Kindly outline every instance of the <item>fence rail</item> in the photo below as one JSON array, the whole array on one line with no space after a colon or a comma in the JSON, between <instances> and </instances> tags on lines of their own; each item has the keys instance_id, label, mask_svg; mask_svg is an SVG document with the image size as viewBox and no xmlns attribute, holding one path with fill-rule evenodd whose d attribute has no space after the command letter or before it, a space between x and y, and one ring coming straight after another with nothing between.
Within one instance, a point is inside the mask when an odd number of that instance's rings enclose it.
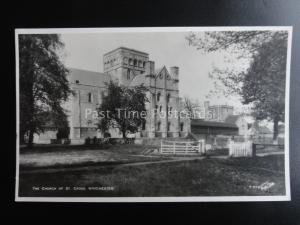
<instances>
[{"instance_id":1,"label":"fence rail","mask_svg":"<svg viewBox=\"0 0 300 225\"><path fill-rule=\"evenodd\" d=\"M201 154L205 153L205 145L204 140L202 140L195 142L188 142L168 141L163 141L162 139L161 144L160 153L163 154Z\"/></svg>"}]
</instances>

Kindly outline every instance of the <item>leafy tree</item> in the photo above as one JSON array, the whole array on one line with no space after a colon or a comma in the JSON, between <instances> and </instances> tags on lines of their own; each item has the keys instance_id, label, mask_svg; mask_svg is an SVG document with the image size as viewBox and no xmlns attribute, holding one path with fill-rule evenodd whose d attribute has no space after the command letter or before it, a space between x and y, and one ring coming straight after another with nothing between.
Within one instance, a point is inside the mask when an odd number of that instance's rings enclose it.
<instances>
[{"instance_id":1,"label":"leafy tree","mask_svg":"<svg viewBox=\"0 0 300 225\"><path fill-rule=\"evenodd\" d=\"M225 69L219 68L214 68L210 76L221 83L225 89L225 94L237 94L241 96L244 104L253 104L253 115L259 120L267 119L273 121L274 127L274 134L273 139L276 140L278 136L278 122L284 121L285 95L285 86L287 46L287 41L288 33L285 31L223 31L221 32L206 32L200 36L192 33L186 37L190 45L197 47L197 49L203 50L208 53L223 50L228 52L237 56L237 59L248 59L249 64L245 70L235 70L233 65L229 62L229 66Z\"/></svg>"},{"instance_id":2,"label":"leafy tree","mask_svg":"<svg viewBox=\"0 0 300 225\"><path fill-rule=\"evenodd\" d=\"M192 99L187 96L186 95L183 99L183 105L184 109L189 115L191 119L193 119L197 118L197 115L201 113L198 110L200 106L199 102L196 101Z\"/></svg>"},{"instance_id":3,"label":"leafy tree","mask_svg":"<svg viewBox=\"0 0 300 225\"><path fill-rule=\"evenodd\" d=\"M34 133L44 132L45 126L50 125L58 128L67 126L67 117L65 111L62 106L62 102L66 101L71 91L66 77L68 72L68 71L60 60L59 52L64 46L60 39L60 36L56 34L23 34L19 36L19 59L20 105L20 138L23 139L25 134L29 135L28 145L32 147L33 137Z\"/></svg>"},{"instance_id":4,"label":"leafy tree","mask_svg":"<svg viewBox=\"0 0 300 225\"><path fill-rule=\"evenodd\" d=\"M118 128L122 133L123 139L126 139L126 133L128 132L133 133L137 132L139 128L145 121L146 111L145 104L147 100L146 93L147 89L142 85L130 88L124 86L120 86L115 83L111 81L107 86L108 91L106 96L104 96L102 103L98 109L99 114L101 118L99 122L99 127L103 133L107 132L111 128Z\"/></svg>"}]
</instances>

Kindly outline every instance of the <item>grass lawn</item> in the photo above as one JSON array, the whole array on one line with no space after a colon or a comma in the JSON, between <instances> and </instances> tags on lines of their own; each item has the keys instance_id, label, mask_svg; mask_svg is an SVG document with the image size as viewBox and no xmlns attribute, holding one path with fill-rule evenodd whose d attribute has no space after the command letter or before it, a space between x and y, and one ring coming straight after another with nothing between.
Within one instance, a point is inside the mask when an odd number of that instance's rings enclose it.
<instances>
[{"instance_id":1,"label":"grass lawn","mask_svg":"<svg viewBox=\"0 0 300 225\"><path fill-rule=\"evenodd\" d=\"M266 195L285 195L284 176L284 159L283 155L274 155L270 156L251 158L215 159L211 158L193 161L183 162L161 163L157 164L133 166L120 166L90 169L92 170L72 171L66 170L62 172L48 173L28 173L20 174L20 196L53 196L57 197L62 196L78 197L107 196L140 197L148 196L152 197L161 196L225 196ZM267 191L251 188L251 186L258 186L265 182L272 182L275 184ZM70 187L70 190L46 190L40 191L42 187L50 187L57 188L61 186L64 187ZM88 187L112 187L114 190L88 190ZM39 187L40 190L33 190L33 187ZM77 187L75 191L73 187Z\"/></svg>"},{"instance_id":2,"label":"grass lawn","mask_svg":"<svg viewBox=\"0 0 300 225\"><path fill-rule=\"evenodd\" d=\"M143 156L142 154L147 148L142 146L136 145L122 145L122 147L115 145L105 149L92 149L85 146L77 146L71 149L67 146L58 147L54 148L50 147L38 147L31 150L22 150L20 156L19 162L21 171L25 170L41 168L47 168L72 167L94 165L102 165L127 163L136 162L152 161L163 160L169 157L159 157Z\"/></svg>"}]
</instances>

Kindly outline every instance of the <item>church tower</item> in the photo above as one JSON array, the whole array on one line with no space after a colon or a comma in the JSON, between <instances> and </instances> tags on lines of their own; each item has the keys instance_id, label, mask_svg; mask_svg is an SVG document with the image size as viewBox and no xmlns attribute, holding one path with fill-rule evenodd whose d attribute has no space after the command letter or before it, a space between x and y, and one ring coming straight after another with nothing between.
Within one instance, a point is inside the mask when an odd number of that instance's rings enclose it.
<instances>
[{"instance_id":1,"label":"church tower","mask_svg":"<svg viewBox=\"0 0 300 225\"><path fill-rule=\"evenodd\" d=\"M146 71L146 64L149 60L149 56L148 53L143 52L123 47L120 47L103 55L103 64L104 72L110 75L114 81L120 84L125 85L129 85L132 79L136 76Z\"/></svg>"}]
</instances>

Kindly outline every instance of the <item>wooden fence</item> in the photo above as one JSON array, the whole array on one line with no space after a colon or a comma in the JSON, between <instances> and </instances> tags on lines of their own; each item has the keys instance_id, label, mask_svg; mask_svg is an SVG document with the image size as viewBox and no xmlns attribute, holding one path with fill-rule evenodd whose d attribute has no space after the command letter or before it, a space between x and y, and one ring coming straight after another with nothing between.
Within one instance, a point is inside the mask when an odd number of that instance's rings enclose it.
<instances>
[{"instance_id":1,"label":"wooden fence","mask_svg":"<svg viewBox=\"0 0 300 225\"><path fill-rule=\"evenodd\" d=\"M249 141L236 143L232 141L230 141L229 146L229 156L234 157L252 157L253 155L253 146L252 141Z\"/></svg>"},{"instance_id":2,"label":"wooden fence","mask_svg":"<svg viewBox=\"0 0 300 225\"><path fill-rule=\"evenodd\" d=\"M203 140L198 141L194 142L186 142L172 141L168 141L162 140L161 142L160 153L163 154L201 154L205 153L205 141Z\"/></svg>"}]
</instances>

